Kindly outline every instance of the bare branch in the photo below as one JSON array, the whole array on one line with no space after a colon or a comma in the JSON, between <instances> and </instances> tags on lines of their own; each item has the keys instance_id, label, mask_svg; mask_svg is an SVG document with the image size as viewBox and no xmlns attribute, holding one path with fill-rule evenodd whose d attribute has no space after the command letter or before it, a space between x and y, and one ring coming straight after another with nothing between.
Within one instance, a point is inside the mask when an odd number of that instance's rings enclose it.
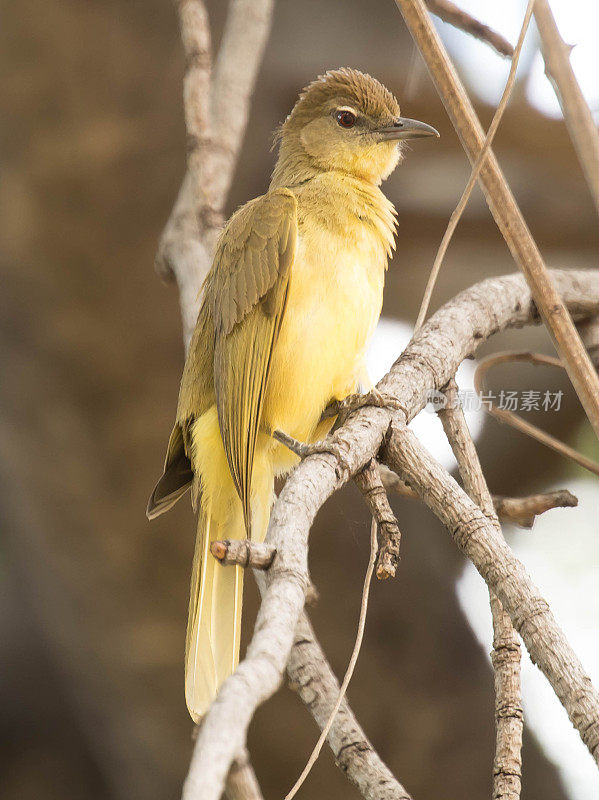
<instances>
[{"instance_id":1,"label":"bare branch","mask_svg":"<svg viewBox=\"0 0 599 800\"><path fill-rule=\"evenodd\" d=\"M521 646L509 615L505 612L501 602L490 588L489 592L493 629L493 646L491 657L494 673L496 745L493 766L493 800L519 800L521 791L522 763L523 712L521 694Z\"/></svg>"},{"instance_id":2,"label":"bare branch","mask_svg":"<svg viewBox=\"0 0 599 800\"><path fill-rule=\"evenodd\" d=\"M366 800L411 800L410 796L381 760L362 730L346 700L344 698L335 717L327 738L337 764ZM287 667L291 688L296 691L322 730L330 716L339 695L339 685L331 668L324 655L306 615L301 614L296 630L294 642Z\"/></svg>"},{"instance_id":3,"label":"bare branch","mask_svg":"<svg viewBox=\"0 0 599 800\"><path fill-rule=\"evenodd\" d=\"M236 757L231 766L227 779L227 784L225 794L227 800L264 800L255 774L249 759L249 755L245 747L240 754Z\"/></svg>"},{"instance_id":4,"label":"bare branch","mask_svg":"<svg viewBox=\"0 0 599 800\"><path fill-rule=\"evenodd\" d=\"M215 207L221 212L230 187L237 158L244 136L250 114L250 101L270 30L275 0L231 0L225 28L215 66L211 98L211 116L214 140L220 146L215 150L211 176Z\"/></svg>"},{"instance_id":5,"label":"bare branch","mask_svg":"<svg viewBox=\"0 0 599 800\"><path fill-rule=\"evenodd\" d=\"M538 494L520 498L503 497L494 495L493 500L496 512L500 519L529 529L533 527L536 516L555 508L576 507L579 501L569 490L558 490L553 492Z\"/></svg>"},{"instance_id":6,"label":"bare branch","mask_svg":"<svg viewBox=\"0 0 599 800\"><path fill-rule=\"evenodd\" d=\"M373 460L360 472L354 478L356 484L362 493L374 519L378 525L380 537L380 548L377 561L376 576L380 581L395 576L400 556L401 533L395 516L390 506L377 463Z\"/></svg>"},{"instance_id":7,"label":"bare branch","mask_svg":"<svg viewBox=\"0 0 599 800\"><path fill-rule=\"evenodd\" d=\"M318 757L327 738L346 695L347 690L355 669L361 648L365 627L371 581L374 570L377 553L377 526L373 517L371 524L370 549L369 560L364 580L356 638L348 666L335 702L323 727L319 738L302 772L289 792L285 795L285 800L291 800L297 793L305 781Z\"/></svg>"},{"instance_id":8,"label":"bare branch","mask_svg":"<svg viewBox=\"0 0 599 800\"><path fill-rule=\"evenodd\" d=\"M223 221L222 215L249 115L249 103L270 27L274 0L232 0L213 76L210 67L210 34L207 14L202 0L180 0L179 15L187 63L184 84L185 117L189 144L187 170L173 210L162 234L156 259L157 272L165 279L174 277L178 285L183 318L184 340L187 347L195 325L203 281L211 266L214 249Z\"/></svg>"},{"instance_id":9,"label":"bare branch","mask_svg":"<svg viewBox=\"0 0 599 800\"><path fill-rule=\"evenodd\" d=\"M563 41L558 29L549 4L546 0L536 0L534 13L541 40L541 48L545 64L546 74L553 86L563 112L565 122L596 207L599 213L599 131L583 95L570 62L571 47Z\"/></svg>"},{"instance_id":10,"label":"bare branch","mask_svg":"<svg viewBox=\"0 0 599 800\"><path fill-rule=\"evenodd\" d=\"M493 506L500 521L507 522L529 529L533 527L536 516L542 514L551 509L562 507L574 507L578 505L578 499L568 490L563 489L552 492L536 494L522 497L508 497L492 494ZM379 469L383 485L388 491L392 491L403 497L418 499L418 495L400 479L398 475L383 464L379 464Z\"/></svg>"},{"instance_id":11,"label":"bare branch","mask_svg":"<svg viewBox=\"0 0 599 800\"><path fill-rule=\"evenodd\" d=\"M515 260L524 273L533 293L535 301L560 353L570 378L597 436L599 437L599 378L582 343L570 316L561 299L495 157L490 149L487 158L480 171L480 182L493 215ZM427 64L429 71L454 126L471 161L475 161L484 144L484 133L473 107L450 59L432 23L423 0L395 0Z\"/></svg>"},{"instance_id":12,"label":"bare branch","mask_svg":"<svg viewBox=\"0 0 599 800\"><path fill-rule=\"evenodd\" d=\"M535 0L529 0L512 60L508 77L500 102L495 112L481 149L472 168L470 176L456 207L452 213L438 249L427 283L416 322L416 330L420 327L427 315L432 295L443 261L451 240L478 178L483 162L486 157L506 108L515 82L517 68L525 37L530 21Z\"/></svg>"},{"instance_id":13,"label":"bare branch","mask_svg":"<svg viewBox=\"0 0 599 800\"><path fill-rule=\"evenodd\" d=\"M218 540L211 543L210 548L211 554L224 566L239 565L245 568L251 568L265 570L270 567L275 555L274 547L266 543L256 542L246 539L239 540Z\"/></svg>"},{"instance_id":14,"label":"bare branch","mask_svg":"<svg viewBox=\"0 0 599 800\"><path fill-rule=\"evenodd\" d=\"M460 8L449 0L426 0L427 6L431 12L447 23L490 45L501 55L511 57L514 51L510 43L501 35Z\"/></svg>"},{"instance_id":15,"label":"bare branch","mask_svg":"<svg viewBox=\"0 0 599 800\"><path fill-rule=\"evenodd\" d=\"M542 670L595 761L599 764L599 695L557 623L548 605L497 529L443 468L429 455L409 429L395 424L385 448L384 458L418 493L444 524L458 546L471 561L498 598L524 642L533 661Z\"/></svg>"},{"instance_id":16,"label":"bare branch","mask_svg":"<svg viewBox=\"0 0 599 800\"><path fill-rule=\"evenodd\" d=\"M495 716L496 742L493 772L493 800L519 800L521 789L522 755L521 757L523 714L520 687L520 645L510 619L493 591L489 589L494 634L492 658L495 683ZM469 431L464 414L459 402L455 379L451 379L445 390L447 404L438 413L458 464L465 490L496 530L497 536L502 536L491 495L486 482L474 443Z\"/></svg>"},{"instance_id":17,"label":"bare branch","mask_svg":"<svg viewBox=\"0 0 599 800\"><path fill-rule=\"evenodd\" d=\"M443 387L455 373L462 359L475 352L480 343L498 331L540 321L530 291L522 277L512 275L485 281L463 292L436 312L416 335L377 389L396 398L395 409L367 407L357 410L330 439L345 456L342 464L333 453L315 454L304 460L289 477L272 510L267 539L278 551L271 568L263 574L267 586L246 656L234 674L224 683L218 696L206 714L197 739L184 797L218 800L231 761L245 741L247 728L256 708L278 688L294 639L294 633L304 602L304 591L308 583L307 548L309 529L317 512L327 498L376 455L383 442L391 421L410 420L424 407L429 391ZM599 271L556 271L551 273L569 309L578 319L599 313ZM529 581L519 565L512 591L530 592ZM538 638L534 657L553 647L555 631L551 629L549 639ZM560 697L564 697L574 687L567 669L561 679ZM469 520L472 509L489 525L480 512L467 497L468 507L459 507ZM495 551L489 550L488 558L491 570ZM419 491L419 485L410 478L407 483ZM501 556L507 547L502 540L499 551ZM523 619L521 628L527 628L529 620Z\"/></svg>"}]
</instances>

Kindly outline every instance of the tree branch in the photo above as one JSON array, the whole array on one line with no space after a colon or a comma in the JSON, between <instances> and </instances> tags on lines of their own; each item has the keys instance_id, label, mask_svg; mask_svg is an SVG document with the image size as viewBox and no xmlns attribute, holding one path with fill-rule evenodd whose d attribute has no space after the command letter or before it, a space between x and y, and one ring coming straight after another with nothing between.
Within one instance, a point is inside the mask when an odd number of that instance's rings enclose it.
<instances>
[{"instance_id":1,"label":"tree branch","mask_svg":"<svg viewBox=\"0 0 599 800\"><path fill-rule=\"evenodd\" d=\"M366 800L411 800L410 796L382 761L363 732L346 700L343 700L327 737L337 765ZM296 691L322 730L327 722L339 695L339 684L321 649L306 614L302 613L296 628L294 640L287 667L287 671L291 687Z\"/></svg>"},{"instance_id":2,"label":"tree branch","mask_svg":"<svg viewBox=\"0 0 599 800\"><path fill-rule=\"evenodd\" d=\"M409 429L396 424L385 448L385 460L415 490L443 523L458 546L471 561L498 598L524 642L533 661L542 670L595 761L599 764L599 695L558 625L548 605L497 529L443 468L429 455Z\"/></svg>"},{"instance_id":3,"label":"tree branch","mask_svg":"<svg viewBox=\"0 0 599 800\"><path fill-rule=\"evenodd\" d=\"M211 543L209 552L224 566L237 565L247 568L266 570L271 566L275 553L274 548L266 543L252 541L248 539L238 540L218 540Z\"/></svg>"},{"instance_id":4,"label":"tree branch","mask_svg":"<svg viewBox=\"0 0 599 800\"><path fill-rule=\"evenodd\" d=\"M523 713L520 689L520 645L510 619L493 591L489 589L494 634L492 658L495 682L495 715L496 743L493 770L493 800L518 800L521 792L522 746L522 727ZM459 402L455 379L451 379L445 390L447 405L438 414L457 461L465 490L496 530L498 537L502 535L492 498L485 479L475 446L469 431L464 414Z\"/></svg>"},{"instance_id":5,"label":"tree branch","mask_svg":"<svg viewBox=\"0 0 599 800\"><path fill-rule=\"evenodd\" d=\"M228 774L225 795L228 800L263 800L263 796L258 783L257 779L250 761L247 749L244 748L241 752L235 759L232 764Z\"/></svg>"},{"instance_id":6,"label":"tree branch","mask_svg":"<svg viewBox=\"0 0 599 800\"><path fill-rule=\"evenodd\" d=\"M401 533L396 519L390 506L377 463L373 460L360 472L356 475L354 479L364 498L379 529L380 541L380 547L377 561L376 576L380 581L395 576L400 556Z\"/></svg>"},{"instance_id":7,"label":"tree branch","mask_svg":"<svg viewBox=\"0 0 599 800\"><path fill-rule=\"evenodd\" d=\"M574 507L578 506L578 500L570 491L562 489L552 492L532 495L520 498L513 498L494 495L493 500L495 510L500 520L512 523L524 528L532 528L536 517L551 509L562 507Z\"/></svg>"},{"instance_id":8,"label":"tree branch","mask_svg":"<svg viewBox=\"0 0 599 800\"><path fill-rule=\"evenodd\" d=\"M516 262L522 270L531 288L535 301L561 356L571 381L597 436L599 437L599 378L553 282L495 157L490 148L480 172L479 181L496 222ZM484 133L473 107L449 57L432 23L423 0L395 0L413 37L421 52L448 114L459 136L471 162L475 161L484 144Z\"/></svg>"},{"instance_id":9,"label":"tree branch","mask_svg":"<svg viewBox=\"0 0 599 800\"><path fill-rule=\"evenodd\" d=\"M599 132L576 78L570 62L570 55L572 47L564 42L560 34L550 7L547 0L536 0L534 14L541 40L541 48L545 64L545 72L553 86L562 110L565 122L596 207L599 213Z\"/></svg>"},{"instance_id":10,"label":"tree branch","mask_svg":"<svg viewBox=\"0 0 599 800\"><path fill-rule=\"evenodd\" d=\"M513 49L510 43L501 35L460 8L449 0L426 0L426 4L430 11L445 22L490 45L501 55L508 57L513 56Z\"/></svg>"},{"instance_id":11,"label":"tree branch","mask_svg":"<svg viewBox=\"0 0 599 800\"><path fill-rule=\"evenodd\" d=\"M165 279L175 279L179 289L184 341L187 348L195 325L203 281L211 266L213 253L223 220L222 214L249 116L249 104L259 66L270 29L273 0L232 0L213 76L211 68L209 22L203 0L181 0L178 5L181 31L186 57L186 70L184 80L184 104L188 143L187 170L174 207L161 237L156 258L156 270Z\"/></svg>"},{"instance_id":12,"label":"tree branch","mask_svg":"<svg viewBox=\"0 0 599 800\"><path fill-rule=\"evenodd\" d=\"M436 312L420 330L377 388L396 399L394 409L367 407L355 411L330 439L344 455L343 464L330 452L312 455L304 460L289 477L272 510L267 540L278 551L271 567L265 574L266 588L246 656L234 674L225 681L217 698L206 714L197 739L184 797L218 800L232 758L244 744L247 728L256 708L278 688L294 641L294 633L304 602L304 591L308 583L307 548L309 529L317 512L327 498L376 455L383 442L391 421L410 420L423 408L430 390L440 390L455 373L462 359L475 352L480 343L502 329L540 321L529 290L522 276L506 276L481 282L459 295ZM599 272L556 271L551 274L571 313L579 319L599 313ZM527 593L530 581L518 571L512 589ZM553 630L549 641L538 639L535 658L554 645ZM572 687L567 669L562 679L561 697ZM481 512L468 500L465 519L470 519L471 508L488 524ZM488 553L492 568L493 552ZM505 598L497 591L503 604Z\"/></svg>"}]
</instances>

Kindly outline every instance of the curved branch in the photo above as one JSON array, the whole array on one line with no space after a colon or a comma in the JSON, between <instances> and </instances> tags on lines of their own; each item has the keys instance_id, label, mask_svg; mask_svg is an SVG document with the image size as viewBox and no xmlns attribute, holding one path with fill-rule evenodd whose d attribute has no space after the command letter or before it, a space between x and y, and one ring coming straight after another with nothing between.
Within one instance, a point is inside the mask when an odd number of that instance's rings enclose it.
<instances>
[{"instance_id":1,"label":"curved branch","mask_svg":"<svg viewBox=\"0 0 599 800\"><path fill-rule=\"evenodd\" d=\"M501 55L508 57L512 57L514 50L510 43L500 34L461 9L450 0L425 0L429 10L443 21L488 44L492 47Z\"/></svg>"},{"instance_id":2,"label":"curved branch","mask_svg":"<svg viewBox=\"0 0 599 800\"><path fill-rule=\"evenodd\" d=\"M443 523L460 549L470 559L489 587L495 593L525 644L532 660L545 675L592 756L599 766L599 695L556 621L547 603L503 538L497 526L487 518L442 466L436 462L417 440L412 431L401 425L396 425L385 449L386 461L409 483Z\"/></svg>"},{"instance_id":3,"label":"curved branch","mask_svg":"<svg viewBox=\"0 0 599 800\"><path fill-rule=\"evenodd\" d=\"M397 780L380 758L365 735L348 704L344 698L327 738L337 764L366 800L411 800L411 796ZM297 692L321 729L326 725L339 695L339 684L319 645L307 615L302 613L296 628L294 641L287 667L291 688Z\"/></svg>"},{"instance_id":4,"label":"curved branch","mask_svg":"<svg viewBox=\"0 0 599 800\"><path fill-rule=\"evenodd\" d=\"M522 276L513 275L484 281L463 292L436 312L422 328L377 387L383 393L395 397L394 409L366 407L354 412L330 440L342 457L331 452L308 456L289 477L273 509L266 539L277 551L272 567L265 575L267 586L246 657L237 670L225 683L205 718L196 743L189 775L189 798L194 786L202 800L218 800L231 760L244 744L248 725L258 705L274 693L280 684L294 639L294 633L304 602L304 591L308 584L307 555L308 534L315 515L326 499L369 461L380 449L392 420L408 422L425 406L428 392L441 389L454 374L462 360L475 352L479 344L498 331L540 321L530 290ZM578 319L599 314L599 271L554 271L552 276L571 314Z\"/></svg>"}]
</instances>

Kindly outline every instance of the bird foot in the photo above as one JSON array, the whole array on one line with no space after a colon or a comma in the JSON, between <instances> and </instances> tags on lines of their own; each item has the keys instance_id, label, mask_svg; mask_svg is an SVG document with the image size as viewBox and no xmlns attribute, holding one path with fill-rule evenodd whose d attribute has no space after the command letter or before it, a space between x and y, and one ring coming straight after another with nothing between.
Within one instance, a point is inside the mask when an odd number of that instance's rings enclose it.
<instances>
[{"instance_id":1,"label":"bird foot","mask_svg":"<svg viewBox=\"0 0 599 800\"><path fill-rule=\"evenodd\" d=\"M333 455L337 460L343 469L349 472L349 465L348 465L341 447L338 443L329 438L310 443L301 442L292 437L280 430L274 430L272 434L274 438L298 456L303 459L311 455L326 453Z\"/></svg>"},{"instance_id":2,"label":"bird foot","mask_svg":"<svg viewBox=\"0 0 599 800\"><path fill-rule=\"evenodd\" d=\"M396 398L391 395L380 392L378 389L374 388L363 394L355 393L349 395L341 401L335 401L337 409L338 419L337 417L336 428L343 424L352 413L364 407L389 408L396 410L401 410L401 407Z\"/></svg>"}]
</instances>

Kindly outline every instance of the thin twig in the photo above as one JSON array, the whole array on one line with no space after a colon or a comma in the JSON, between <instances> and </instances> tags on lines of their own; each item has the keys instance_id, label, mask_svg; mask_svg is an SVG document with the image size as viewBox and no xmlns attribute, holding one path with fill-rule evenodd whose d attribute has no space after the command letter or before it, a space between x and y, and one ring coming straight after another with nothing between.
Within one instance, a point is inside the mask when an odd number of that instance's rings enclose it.
<instances>
[{"instance_id":1,"label":"thin twig","mask_svg":"<svg viewBox=\"0 0 599 800\"><path fill-rule=\"evenodd\" d=\"M376 577L381 581L395 576L400 556L401 533L397 521L389 503L386 491L383 484L379 467L374 459L365 468L354 477L354 481L360 490L372 514L372 518L376 521L379 533L379 550L376 569Z\"/></svg>"},{"instance_id":2,"label":"thin twig","mask_svg":"<svg viewBox=\"0 0 599 800\"><path fill-rule=\"evenodd\" d=\"M599 464L583 455L570 446L542 430L542 429L523 419L513 411L496 406L488 399L485 403L485 409L500 422L505 423L547 446L563 456L573 461L594 474L599 475ZM532 353L527 351L517 352L510 352L497 353L481 360L477 366L474 376L474 383L477 393L482 394L485 390L484 378L491 368L504 363L525 362L540 365L540 364L564 368L562 362L557 358L538 353Z\"/></svg>"},{"instance_id":3,"label":"thin twig","mask_svg":"<svg viewBox=\"0 0 599 800\"><path fill-rule=\"evenodd\" d=\"M514 51L511 45L503 36L461 9L450 0L426 0L427 6L431 12L447 23L490 45L500 54L507 57L511 57Z\"/></svg>"},{"instance_id":4,"label":"thin twig","mask_svg":"<svg viewBox=\"0 0 599 800\"><path fill-rule=\"evenodd\" d=\"M561 298L493 153L490 148L486 161L481 168L479 179L493 215L517 263L524 272L539 310L555 342L571 380L597 436L599 437L599 378L582 343L570 316ZM484 133L466 92L431 20L423 0L395 0L423 56L450 118L471 161L475 161L484 144Z\"/></svg>"},{"instance_id":5,"label":"thin twig","mask_svg":"<svg viewBox=\"0 0 599 800\"><path fill-rule=\"evenodd\" d=\"M560 508L575 507L579 504L577 497L567 490L563 489L551 492L532 495L518 498L493 495L493 502L496 513L500 520L514 524L524 528L529 529L533 527L536 517L551 509Z\"/></svg>"},{"instance_id":6,"label":"thin twig","mask_svg":"<svg viewBox=\"0 0 599 800\"><path fill-rule=\"evenodd\" d=\"M284 800L291 800L295 796L306 779L314 764L317 760L345 696L349 684L353 675L362 644L365 626L370 587L378 549L377 540L377 524L373 517L371 521L370 546L370 553L368 565L364 581L359 619L356 638L346 673L340 688L337 700L305 767L291 790L287 794Z\"/></svg>"},{"instance_id":7,"label":"thin twig","mask_svg":"<svg viewBox=\"0 0 599 800\"><path fill-rule=\"evenodd\" d=\"M436 255L427 283L415 326L417 330L422 324L427 315L432 295L446 252L478 178L481 168L493 141L497 130L509 101L515 81L517 69L522 49L532 14L535 0L529 0L516 46L514 51L506 84L499 104L496 110L481 149L472 168L470 177L458 203L450 218Z\"/></svg>"},{"instance_id":8,"label":"thin twig","mask_svg":"<svg viewBox=\"0 0 599 800\"><path fill-rule=\"evenodd\" d=\"M270 567L276 553L274 546L261 542L254 542L248 539L238 540L217 540L212 542L210 546L210 552L223 566L238 565L247 568L266 570Z\"/></svg>"},{"instance_id":9,"label":"thin twig","mask_svg":"<svg viewBox=\"0 0 599 800\"><path fill-rule=\"evenodd\" d=\"M380 758L360 726L345 698L335 717L327 738L337 765L346 776L357 788L366 800L411 800L409 793L397 780ZM295 633L295 637L287 668L291 688L297 692L321 729L327 724L339 695L339 684L317 640L306 614L302 612Z\"/></svg>"},{"instance_id":10,"label":"thin twig","mask_svg":"<svg viewBox=\"0 0 599 800\"><path fill-rule=\"evenodd\" d=\"M541 40L541 48L545 64L545 72L554 88L563 113L565 122L596 207L599 213L599 131L583 95L571 65L570 58L572 47L563 41L547 0L537 0L534 13Z\"/></svg>"},{"instance_id":11,"label":"thin twig","mask_svg":"<svg viewBox=\"0 0 599 800\"><path fill-rule=\"evenodd\" d=\"M522 758L521 754L523 713L520 691L520 645L510 619L493 591L489 589L494 633L492 659L495 681L495 713L496 743L493 770L493 800L516 800L520 797ZM459 403L456 382L452 378L445 390L447 404L438 413L456 459L465 490L501 536L501 531L490 492L487 485L473 440L469 431L463 411Z\"/></svg>"}]
</instances>

